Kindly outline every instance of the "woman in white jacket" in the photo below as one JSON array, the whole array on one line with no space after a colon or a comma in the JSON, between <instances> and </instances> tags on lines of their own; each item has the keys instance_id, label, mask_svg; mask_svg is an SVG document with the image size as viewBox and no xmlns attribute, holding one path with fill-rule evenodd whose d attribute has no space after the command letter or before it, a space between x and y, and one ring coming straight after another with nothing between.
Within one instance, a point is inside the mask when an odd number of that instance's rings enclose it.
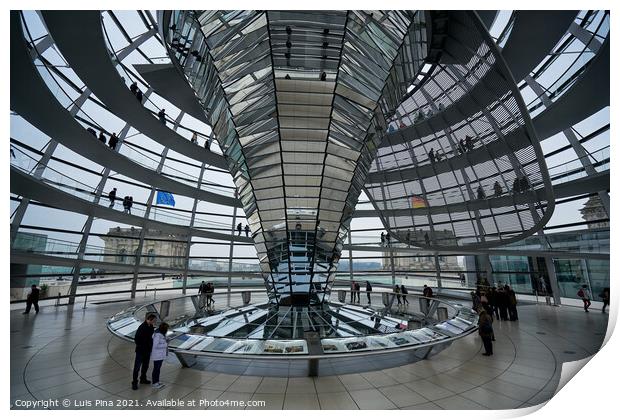
<instances>
[{"instance_id":1,"label":"woman in white jacket","mask_svg":"<svg viewBox=\"0 0 620 420\"><path fill-rule=\"evenodd\" d=\"M168 347L166 339L166 334L169 328L168 323L162 322L157 330L153 333L153 344L151 354L151 359L154 365L152 373L152 386L158 389L166 386L159 381L160 371L163 361L168 356Z\"/></svg>"}]
</instances>

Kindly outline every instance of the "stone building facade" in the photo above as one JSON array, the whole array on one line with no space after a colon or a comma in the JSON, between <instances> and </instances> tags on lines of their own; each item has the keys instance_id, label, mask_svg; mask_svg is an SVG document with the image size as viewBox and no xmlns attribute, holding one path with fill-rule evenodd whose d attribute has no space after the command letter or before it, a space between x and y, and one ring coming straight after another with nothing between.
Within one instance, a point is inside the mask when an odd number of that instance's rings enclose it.
<instances>
[{"instance_id":1,"label":"stone building facade","mask_svg":"<svg viewBox=\"0 0 620 420\"><path fill-rule=\"evenodd\" d=\"M156 267L179 268L181 269L185 267L185 258L187 247L187 235L165 233L159 230L149 229L145 234L144 244L142 250L142 256L140 264ZM99 236L105 243L104 258L104 262L132 264L135 262L135 256L139 245L141 229L116 227L109 230L106 236Z\"/></svg>"}]
</instances>

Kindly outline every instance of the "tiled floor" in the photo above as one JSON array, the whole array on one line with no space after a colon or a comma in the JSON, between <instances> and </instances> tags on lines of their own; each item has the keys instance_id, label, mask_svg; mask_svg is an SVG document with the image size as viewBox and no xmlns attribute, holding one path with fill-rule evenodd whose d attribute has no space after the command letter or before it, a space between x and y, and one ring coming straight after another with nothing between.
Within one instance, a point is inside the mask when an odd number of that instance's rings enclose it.
<instances>
[{"instance_id":1,"label":"tiled floor","mask_svg":"<svg viewBox=\"0 0 620 420\"><path fill-rule=\"evenodd\" d=\"M171 407L176 408L208 408L197 404L201 401L265 401L265 406L247 408L293 409L506 409L536 405L552 397L557 387L563 362L581 359L596 352L602 343L607 325L607 316L593 311L587 314L578 308L525 305L520 307L519 322L495 322L494 357L482 357L480 338L475 333L460 340L444 351L428 360L395 368L356 374L310 378L287 378L252 376L241 376L182 368L172 357L163 365L161 381L168 385L159 391L144 385L137 391L131 390L130 381L134 351L133 346L112 336L105 328L105 319L129 304L124 302L89 306L88 308L46 307L37 315L22 315L20 310L11 311L11 404L18 400L38 401L53 398L92 402L94 408L95 401L116 403L120 400L137 400L141 406L164 400L196 401L197 407ZM216 408L237 408L230 405ZM107 408L137 408L116 406Z\"/></svg>"}]
</instances>

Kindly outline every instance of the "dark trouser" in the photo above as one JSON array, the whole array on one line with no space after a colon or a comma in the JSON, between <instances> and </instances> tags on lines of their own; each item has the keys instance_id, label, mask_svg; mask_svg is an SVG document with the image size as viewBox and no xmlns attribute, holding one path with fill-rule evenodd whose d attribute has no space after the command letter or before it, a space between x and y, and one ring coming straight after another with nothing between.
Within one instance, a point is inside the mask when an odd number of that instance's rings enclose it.
<instances>
[{"instance_id":1,"label":"dark trouser","mask_svg":"<svg viewBox=\"0 0 620 420\"><path fill-rule=\"evenodd\" d=\"M140 380L143 381L147 380L147 371L149 366L150 358L150 352L136 352L133 373L133 383L138 383L138 374L141 370Z\"/></svg>"},{"instance_id":2,"label":"dark trouser","mask_svg":"<svg viewBox=\"0 0 620 420\"><path fill-rule=\"evenodd\" d=\"M495 315L497 320L501 319L500 318L499 312L499 308L496 306L491 306L490 305L491 311L490 315L493 316L493 314Z\"/></svg>"},{"instance_id":3,"label":"dark trouser","mask_svg":"<svg viewBox=\"0 0 620 420\"><path fill-rule=\"evenodd\" d=\"M499 309L500 316L501 320L508 320L508 314L507 307L505 306L500 306Z\"/></svg>"},{"instance_id":4,"label":"dark trouser","mask_svg":"<svg viewBox=\"0 0 620 420\"><path fill-rule=\"evenodd\" d=\"M396 298L397 297L398 303L400 306L401 302L400 296L398 296L397 294Z\"/></svg>"},{"instance_id":5,"label":"dark trouser","mask_svg":"<svg viewBox=\"0 0 620 420\"><path fill-rule=\"evenodd\" d=\"M409 304L407 303L409 303L406 296L403 296L403 303Z\"/></svg>"},{"instance_id":6,"label":"dark trouser","mask_svg":"<svg viewBox=\"0 0 620 420\"><path fill-rule=\"evenodd\" d=\"M163 360L157 360L152 363L154 363L152 375L152 383L154 384L159 383L161 366L162 366Z\"/></svg>"},{"instance_id":7,"label":"dark trouser","mask_svg":"<svg viewBox=\"0 0 620 420\"><path fill-rule=\"evenodd\" d=\"M360 296L361 294L358 290L356 293L357 299L357 303L360 303Z\"/></svg>"},{"instance_id":8,"label":"dark trouser","mask_svg":"<svg viewBox=\"0 0 620 420\"><path fill-rule=\"evenodd\" d=\"M606 307L609 305L609 301L605 301L604 299L603 303L602 312L605 312Z\"/></svg>"},{"instance_id":9,"label":"dark trouser","mask_svg":"<svg viewBox=\"0 0 620 420\"><path fill-rule=\"evenodd\" d=\"M353 291L351 291L350 298L350 303L354 303L355 301L355 292Z\"/></svg>"},{"instance_id":10,"label":"dark trouser","mask_svg":"<svg viewBox=\"0 0 620 420\"><path fill-rule=\"evenodd\" d=\"M493 354L492 341L492 337L486 336L481 336L486 354Z\"/></svg>"},{"instance_id":11,"label":"dark trouser","mask_svg":"<svg viewBox=\"0 0 620 420\"><path fill-rule=\"evenodd\" d=\"M586 311L588 311L589 306L590 308L591 303L592 302L588 299L583 299L584 309Z\"/></svg>"},{"instance_id":12,"label":"dark trouser","mask_svg":"<svg viewBox=\"0 0 620 420\"><path fill-rule=\"evenodd\" d=\"M371 304L371 294L369 293L367 293L368 304Z\"/></svg>"},{"instance_id":13,"label":"dark trouser","mask_svg":"<svg viewBox=\"0 0 620 420\"><path fill-rule=\"evenodd\" d=\"M515 321L518 320L518 315L516 307L517 306L509 306L508 308L509 316L511 321Z\"/></svg>"},{"instance_id":14,"label":"dark trouser","mask_svg":"<svg viewBox=\"0 0 620 420\"><path fill-rule=\"evenodd\" d=\"M25 312L28 313L30 312L32 305L34 305L35 311L37 313L39 312L39 308L38 301L35 301L27 300L27 304Z\"/></svg>"}]
</instances>

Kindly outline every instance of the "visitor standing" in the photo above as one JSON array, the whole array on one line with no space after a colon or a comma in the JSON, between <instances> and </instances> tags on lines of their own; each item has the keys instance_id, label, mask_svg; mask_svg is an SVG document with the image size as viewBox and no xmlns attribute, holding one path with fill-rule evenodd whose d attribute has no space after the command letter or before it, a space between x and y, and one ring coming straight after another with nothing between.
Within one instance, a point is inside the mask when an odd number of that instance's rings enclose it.
<instances>
[{"instance_id":1,"label":"visitor standing","mask_svg":"<svg viewBox=\"0 0 620 420\"><path fill-rule=\"evenodd\" d=\"M511 289L509 285L505 286L508 298L508 310L510 321L517 321L518 319L517 306L517 301L515 292Z\"/></svg>"},{"instance_id":2,"label":"visitor standing","mask_svg":"<svg viewBox=\"0 0 620 420\"><path fill-rule=\"evenodd\" d=\"M238 235L240 236L242 232L242 223L238 223L236 227L237 231L238 231Z\"/></svg>"},{"instance_id":3,"label":"visitor standing","mask_svg":"<svg viewBox=\"0 0 620 420\"><path fill-rule=\"evenodd\" d=\"M492 287L488 294L487 293L488 303L488 304L490 308L489 316L490 314L492 318L494 314L496 318L498 321L499 319L499 312L497 302L497 291L496 287Z\"/></svg>"},{"instance_id":4,"label":"visitor standing","mask_svg":"<svg viewBox=\"0 0 620 420\"><path fill-rule=\"evenodd\" d=\"M103 131L101 131L98 138L101 142L105 145L107 141L107 139L104 134Z\"/></svg>"},{"instance_id":5,"label":"visitor standing","mask_svg":"<svg viewBox=\"0 0 620 420\"><path fill-rule=\"evenodd\" d=\"M136 332L134 340L136 345L135 352L135 359L133 371L132 390L138 390L138 375L140 372L140 384L150 384L146 376L148 370L153 342L154 325L156 320L156 315L152 313L148 313L145 320L139 327Z\"/></svg>"},{"instance_id":6,"label":"visitor standing","mask_svg":"<svg viewBox=\"0 0 620 420\"><path fill-rule=\"evenodd\" d=\"M119 139L116 134L117 133L112 133L108 142L110 149L115 150L117 145L119 141Z\"/></svg>"},{"instance_id":7,"label":"visitor standing","mask_svg":"<svg viewBox=\"0 0 620 420\"><path fill-rule=\"evenodd\" d=\"M158 113L158 115L159 119L162 124L166 125L166 114L165 109L162 108Z\"/></svg>"},{"instance_id":8,"label":"visitor standing","mask_svg":"<svg viewBox=\"0 0 620 420\"><path fill-rule=\"evenodd\" d=\"M133 203L133 197L129 195L127 205L127 210L128 214L131 214L131 210Z\"/></svg>"},{"instance_id":9,"label":"visitor standing","mask_svg":"<svg viewBox=\"0 0 620 420\"><path fill-rule=\"evenodd\" d=\"M479 334L483 342L485 350L484 356L491 356L493 353L492 343L494 334L492 325L493 319L487 312L485 309L481 308L479 312L478 327Z\"/></svg>"},{"instance_id":10,"label":"visitor standing","mask_svg":"<svg viewBox=\"0 0 620 420\"><path fill-rule=\"evenodd\" d=\"M370 282L368 281L366 281L366 291L368 303L368 305L371 305L371 298L372 286Z\"/></svg>"},{"instance_id":11,"label":"visitor standing","mask_svg":"<svg viewBox=\"0 0 620 420\"><path fill-rule=\"evenodd\" d=\"M385 234L383 231L380 236L381 242L381 246L385 246Z\"/></svg>"},{"instance_id":12,"label":"visitor standing","mask_svg":"<svg viewBox=\"0 0 620 420\"><path fill-rule=\"evenodd\" d=\"M508 295L504 287L499 287L497 291L496 297L496 301L498 306L501 321L508 321Z\"/></svg>"},{"instance_id":13,"label":"visitor standing","mask_svg":"<svg viewBox=\"0 0 620 420\"><path fill-rule=\"evenodd\" d=\"M471 292L472 304L472 308L474 311L478 311L480 309L481 305L480 297L473 291Z\"/></svg>"},{"instance_id":14,"label":"visitor standing","mask_svg":"<svg viewBox=\"0 0 620 420\"><path fill-rule=\"evenodd\" d=\"M124 196L122 204L123 202L124 213L128 213L129 211L129 196Z\"/></svg>"},{"instance_id":15,"label":"visitor standing","mask_svg":"<svg viewBox=\"0 0 620 420\"><path fill-rule=\"evenodd\" d=\"M361 285L357 282L355 282L355 289L357 302L359 305L360 301L360 295Z\"/></svg>"},{"instance_id":16,"label":"visitor standing","mask_svg":"<svg viewBox=\"0 0 620 420\"><path fill-rule=\"evenodd\" d=\"M355 301L355 295L356 285L355 287L356 282L354 281L352 281L350 287L350 303L354 303Z\"/></svg>"},{"instance_id":17,"label":"visitor standing","mask_svg":"<svg viewBox=\"0 0 620 420\"><path fill-rule=\"evenodd\" d=\"M191 141L192 143L196 144L198 143L197 140L198 137L196 132L194 132L192 136Z\"/></svg>"},{"instance_id":18,"label":"visitor standing","mask_svg":"<svg viewBox=\"0 0 620 420\"><path fill-rule=\"evenodd\" d=\"M166 339L166 335L169 327L167 323L162 322L152 336L152 347L150 360L153 361L152 382L152 387L158 389L162 389L165 385L160 382L160 371L164 360L168 355L168 347Z\"/></svg>"},{"instance_id":19,"label":"visitor standing","mask_svg":"<svg viewBox=\"0 0 620 420\"><path fill-rule=\"evenodd\" d=\"M249 225L246 224L244 229L245 231L246 237L249 237L249 234L250 230Z\"/></svg>"},{"instance_id":20,"label":"visitor standing","mask_svg":"<svg viewBox=\"0 0 620 420\"><path fill-rule=\"evenodd\" d=\"M117 188L114 188L109 192L108 197L110 202L109 206L110 208L114 207L116 196Z\"/></svg>"}]
</instances>

